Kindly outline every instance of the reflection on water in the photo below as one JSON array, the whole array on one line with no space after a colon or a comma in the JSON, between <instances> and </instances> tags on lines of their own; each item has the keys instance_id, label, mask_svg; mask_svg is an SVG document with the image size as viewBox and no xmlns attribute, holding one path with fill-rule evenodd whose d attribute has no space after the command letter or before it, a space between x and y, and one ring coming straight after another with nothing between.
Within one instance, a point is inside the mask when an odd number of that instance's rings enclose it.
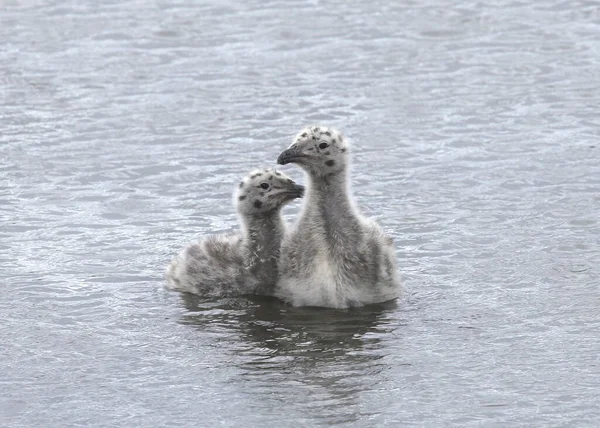
<instances>
[{"instance_id":1,"label":"reflection on water","mask_svg":"<svg viewBox=\"0 0 600 428\"><path fill-rule=\"evenodd\" d=\"M293 402L302 408L320 407L318 419L330 424L356 421L365 416L365 410L360 408L360 393L376 389L382 374L391 369L383 360L386 352L379 336L391 333L403 325L396 320L391 321L389 315L397 309L396 301L360 308L337 310L321 308L295 308L275 299L261 297L230 299L216 303L208 303L194 295L184 294L182 298L183 304L191 313L182 316L181 323L197 327L207 333L221 333L223 337L235 338L232 350L240 357L239 381L247 381L264 397L271 397L273 407L282 402Z\"/></svg>"}]
</instances>

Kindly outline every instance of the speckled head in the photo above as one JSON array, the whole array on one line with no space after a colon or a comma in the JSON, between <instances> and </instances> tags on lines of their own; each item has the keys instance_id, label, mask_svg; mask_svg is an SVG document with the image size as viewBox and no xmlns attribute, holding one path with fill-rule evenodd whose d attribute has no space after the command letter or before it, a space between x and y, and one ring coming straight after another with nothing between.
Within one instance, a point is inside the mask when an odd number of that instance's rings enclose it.
<instances>
[{"instance_id":1,"label":"speckled head","mask_svg":"<svg viewBox=\"0 0 600 428\"><path fill-rule=\"evenodd\" d=\"M235 196L235 202L238 212L243 215L266 215L280 209L286 204L294 199L303 197L304 193L304 186L297 184L289 177L283 173L274 169L267 168L255 170L248 174L239 184Z\"/></svg>"},{"instance_id":2,"label":"speckled head","mask_svg":"<svg viewBox=\"0 0 600 428\"><path fill-rule=\"evenodd\" d=\"M325 176L341 172L345 170L349 161L349 148L348 144L340 131L332 128L321 126L314 126L306 128L298 134L290 147L279 155L277 162L282 165L290 163L296 163L312 175L321 176Z\"/></svg>"}]
</instances>

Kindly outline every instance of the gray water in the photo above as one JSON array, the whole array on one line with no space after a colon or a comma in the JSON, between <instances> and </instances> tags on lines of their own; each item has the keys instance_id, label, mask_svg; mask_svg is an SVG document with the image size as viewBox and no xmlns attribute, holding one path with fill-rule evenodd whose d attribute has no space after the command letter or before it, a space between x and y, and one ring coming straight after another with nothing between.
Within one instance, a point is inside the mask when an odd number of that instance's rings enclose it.
<instances>
[{"instance_id":1,"label":"gray water","mask_svg":"<svg viewBox=\"0 0 600 428\"><path fill-rule=\"evenodd\" d=\"M545 1L535 2L355 1L141 2L135 1L79 2L47 1L4 1L0 13L0 425L9 427L314 426L596 426L600 417L600 7L593 1ZM234 229L237 221L231 202L232 188L249 169L272 164L303 126L316 123L339 127L353 141L353 191L363 212L378 219L395 239L406 292L396 303L346 311L287 307L276 301L243 298L209 302L164 290L163 270L175 253L196 237ZM302 181L299 169L286 165L283 170ZM299 203L284 212L293 222Z\"/></svg>"}]
</instances>

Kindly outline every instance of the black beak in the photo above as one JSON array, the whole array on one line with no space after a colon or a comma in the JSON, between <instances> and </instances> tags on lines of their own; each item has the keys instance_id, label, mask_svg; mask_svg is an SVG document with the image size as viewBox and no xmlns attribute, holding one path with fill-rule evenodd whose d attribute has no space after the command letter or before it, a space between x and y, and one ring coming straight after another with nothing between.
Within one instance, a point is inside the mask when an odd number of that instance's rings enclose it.
<instances>
[{"instance_id":1,"label":"black beak","mask_svg":"<svg viewBox=\"0 0 600 428\"><path fill-rule=\"evenodd\" d=\"M290 201L294 199L301 198L305 195L305 186L294 183L290 183L290 186L278 193L273 194L273 198L283 198L284 201Z\"/></svg>"},{"instance_id":2,"label":"black beak","mask_svg":"<svg viewBox=\"0 0 600 428\"><path fill-rule=\"evenodd\" d=\"M305 186L297 184L295 186L296 193L298 198L302 198L304 196L305 192Z\"/></svg>"},{"instance_id":3,"label":"black beak","mask_svg":"<svg viewBox=\"0 0 600 428\"><path fill-rule=\"evenodd\" d=\"M301 157L302 157L302 154L298 151L297 147L292 147L284 151L278 156L277 161L278 164L283 165L294 162Z\"/></svg>"}]
</instances>

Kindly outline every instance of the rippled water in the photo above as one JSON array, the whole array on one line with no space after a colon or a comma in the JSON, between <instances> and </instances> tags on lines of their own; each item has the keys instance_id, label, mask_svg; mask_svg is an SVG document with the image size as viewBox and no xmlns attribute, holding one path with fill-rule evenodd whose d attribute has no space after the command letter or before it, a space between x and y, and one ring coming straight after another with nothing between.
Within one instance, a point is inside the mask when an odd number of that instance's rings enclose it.
<instances>
[{"instance_id":1,"label":"rippled water","mask_svg":"<svg viewBox=\"0 0 600 428\"><path fill-rule=\"evenodd\" d=\"M69 2L47 1L3 1L0 17L0 329L0 420L2 426L309 426L339 424L350 426L594 426L600 417L600 141L600 7L592 1L480 2L277 1L221 2ZM254 166L271 165L296 132L311 122L340 127L354 143L353 189L364 211L380 220L395 238L407 293L394 304L344 311L285 307L276 301L237 299L218 301L187 300L163 289L163 269L177 250L199 235L233 229L237 221L230 204L232 184ZM303 179L298 169L285 167L295 178ZM292 220L298 206L285 212Z\"/></svg>"}]
</instances>

